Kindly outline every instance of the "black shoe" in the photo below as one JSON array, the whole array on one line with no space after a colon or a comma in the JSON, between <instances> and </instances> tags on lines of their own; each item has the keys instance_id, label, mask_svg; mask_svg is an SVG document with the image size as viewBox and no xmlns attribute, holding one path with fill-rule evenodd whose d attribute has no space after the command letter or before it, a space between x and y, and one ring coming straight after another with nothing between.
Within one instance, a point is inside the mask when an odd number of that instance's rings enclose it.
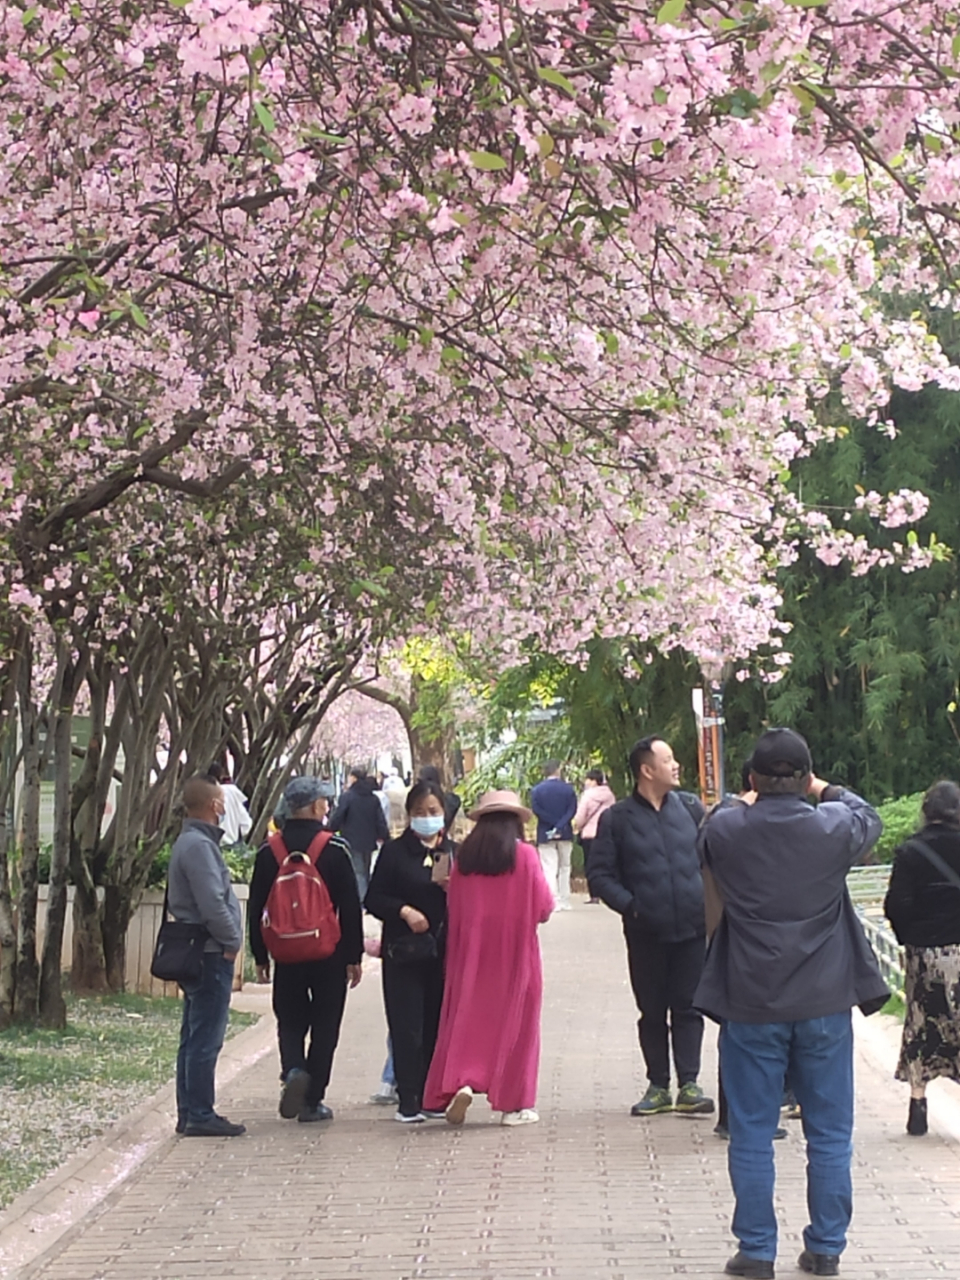
<instances>
[{"instance_id":1,"label":"black shoe","mask_svg":"<svg viewBox=\"0 0 960 1280\"><path fill-rule=\"evenodd\" d=\"M300 1123L307 1123L332 1120L333 1116L332 1110L321 1102L314 1107L304 1106L299 1112L297 1118Z\"/></svg>"},{"instance_id":2,"label":"black shoe","mask_svg":"<svg viewBox=\"0 0 960 1280\"><path fill-rule=\"evenodd\" d=\"M805 1272L820 1276L839 1276L839 1255L830 1255L820 1254L804 1249L798 1259L798 1267Z\"/></svg>"},{"instance_id":3,"label":"black shoe","mask_svg":"<svg viewBox=\"0 0 960 1280\"><path fill-rule=\"evenodd\" d=\"M738 1251L736 1255L726 1263L725 1271L728 1274L743 1277L748 1277L754 1280L771 1280L775 1275L773 1260L751 1258Z\"/></svg>"},{"instance_id":4,"label":"black shoe","mask_svg":"<svg viewBox=\"0 0 960 1280\"><path fill-rule=\"evenodd\" d=\"M927 1098L910 1098L906 1132L912 1136L925 1136L928 1131L927 1106Z\"/></svg>"},{"instance_id":5,"label":"black shoe","mask_svg":"<svg viewBox=\"0 0 960 1280\"><path fill-rule=\"evenodd\" d=\"M183 1135L189 1137L233 1137L242 1135L246 1132L245 1125L233 1123L218 1114L208 1121L198 1124L187 1123L184 1128Z\"/></svg>"},{"instance_id":6,"label":"black shoe","mask_svg":"<svg viewBox=\"0 0 960 1280\"><path fill-rule=\"evenodd\" d=\"M307 1071L300 1068L292 1068L286 1075L279 1103L279 1115L285 1119L294 1119L305 1106L306 1093L310 1083L310 1077Z\"/></svg>"}]
</instances>

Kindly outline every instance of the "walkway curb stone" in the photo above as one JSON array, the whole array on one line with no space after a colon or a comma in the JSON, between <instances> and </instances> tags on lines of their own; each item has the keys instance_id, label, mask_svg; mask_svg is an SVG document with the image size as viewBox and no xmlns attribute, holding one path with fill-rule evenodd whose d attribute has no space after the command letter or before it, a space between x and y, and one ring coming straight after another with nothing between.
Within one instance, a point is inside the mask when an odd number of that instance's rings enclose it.
<instances>
[{"instance_id":1,"label":"walkway curb stone","mask_svg":"<svg viewBox=\"0 0 960 1280\"><path fill-rule=\"evenodd\" d=\"M176 1116L175 1085L170 1082L35 1185L14 1200L0 1215L0 1277L7 1280L49 1251L60 1246L69 1231L89 1222L111 1192L123 1184L143 1163L166 1143L172 1143ZM276 1042L272 1019L262 1016L259 1022L226 1041L218 1063L218 1090L222 1090L271 1051ZM234 999L234 1006L264 1012L252 1001L240 995Z\"/></svg>"}]
</instances>

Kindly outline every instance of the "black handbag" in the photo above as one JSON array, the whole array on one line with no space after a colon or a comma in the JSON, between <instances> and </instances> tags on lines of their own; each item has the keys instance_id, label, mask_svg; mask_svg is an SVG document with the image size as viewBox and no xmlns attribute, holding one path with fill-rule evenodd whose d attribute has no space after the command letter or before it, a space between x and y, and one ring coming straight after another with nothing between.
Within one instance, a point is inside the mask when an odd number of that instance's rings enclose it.
<instances>
[{"instance_id":1,"label":"black handbag","mask_svg":"<svg viewBox=\"0 0 960 1280\"><path fill-rule=\"evenodd\" d=\"M392 963L399 965L410 964L438 959L439 953L436 936L430 932L416 934L412 932L388 943L387 948L387 956Z\"/></svg>"},{"instance_id":2,"label":"black handbag","mask_svg":"<svg viewBox=\"0 0 960 1280\"><path fill-rule=\"evenodd\" d=\"M182 986L199 982L202 976L204 946L210 935L205 926L168 919L168 898L169 886L166 887L164 900L162 921L157 936L150 973L161 981L178 983Z\"/></svg>"}]
</instances>

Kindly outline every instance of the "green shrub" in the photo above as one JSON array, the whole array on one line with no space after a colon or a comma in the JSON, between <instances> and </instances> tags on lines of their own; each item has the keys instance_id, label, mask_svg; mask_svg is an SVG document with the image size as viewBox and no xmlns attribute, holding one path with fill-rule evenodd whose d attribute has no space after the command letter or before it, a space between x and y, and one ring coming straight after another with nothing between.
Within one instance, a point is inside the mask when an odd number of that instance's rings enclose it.
<instances>
[{"instance_id":1,"label":"green shrub","mask_svg":"<svg viewBox=\"0 0 960 1280\"><path fill-rule=\"evenodd\" d=\"M877 810L884 823L884 829L874 851L877 860L884 863L892 862L895 849L907 839L918 831L922 824L921 805L924 793L919 792L886 801L878 806Z\"/></svg>"}]
</instances>

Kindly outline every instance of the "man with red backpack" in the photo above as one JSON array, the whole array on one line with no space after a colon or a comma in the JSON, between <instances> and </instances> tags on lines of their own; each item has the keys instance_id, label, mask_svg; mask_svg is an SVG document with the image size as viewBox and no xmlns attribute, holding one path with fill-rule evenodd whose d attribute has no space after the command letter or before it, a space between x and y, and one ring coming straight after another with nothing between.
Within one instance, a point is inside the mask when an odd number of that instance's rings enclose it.
<instances>
[{"instance_id":1,"label":"man with red backpack","mask_svg":"<svg viewBox=\"0 0 960 1280\"><path fill-rule=\"evenodd\" d=\"M249 892L249 934L259 982L270 981L270 958L274 960L273 1007L277 1022L283 1086L279 1115L308 1122L332 1119L333 1111L323 1103L345 1006L347 985L354 987L360 982L363 947L361 907L347 841L323 829L327 805L325 784L313 777L297 777L288 783L282 800L289 815L279 836L273 836L258 850Z\"/></svg>"}]
</instances>

